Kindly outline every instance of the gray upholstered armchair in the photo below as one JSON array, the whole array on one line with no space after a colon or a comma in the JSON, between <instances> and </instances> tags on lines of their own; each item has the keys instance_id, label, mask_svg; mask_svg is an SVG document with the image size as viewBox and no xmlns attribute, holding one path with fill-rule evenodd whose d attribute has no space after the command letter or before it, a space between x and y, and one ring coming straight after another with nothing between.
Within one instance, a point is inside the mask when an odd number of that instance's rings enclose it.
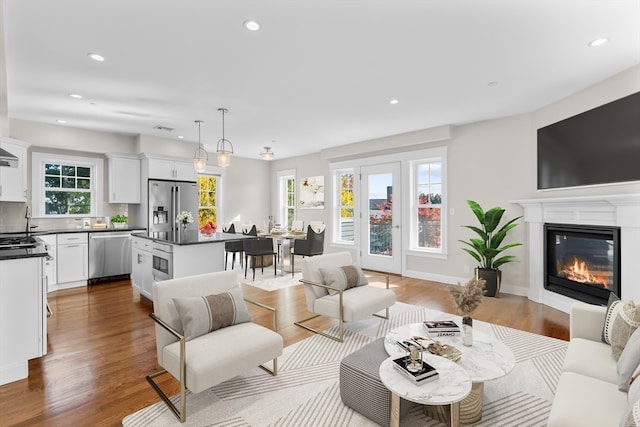
<instances>
[{"instance_id":1,"label":"gray upholstered armchair","mask_svg":"<svg viewBox=\"0 0 640 427\"><path fill-rule=\"evenodd\" d=\"M258 366L273 375L277 375L277 359L283 352L283 339L277 332L277 314L275 309L243 298L238 282L237 273L233 271L223 271L158 282L153 284L154 313L150 315L156 323L156 341L158 364L164 369L145 378L182 423L186 420L186 390L198 393L251 369ZM154 380L157 376L168 373L180 381L180 409L170 400ZM273 330L252 322L245 301L273 312ZM239 342L250 343L250 349L240 346ZM272 368L263 364L272 360Z\"/></svg>"},{"instance_id":2,"label":"gray upholstered armchair","mask_svg":"<svg viewBox=\"0 0 640 427\"><path fill-rule=\"evenodd\" d=\"M340 342L344 339L344 322L357 321L373 315L387 320L389 316L389 307L395 303L395 293L389 289L389 277L381 274L386 280L386 289L369 285L361 270L352 264L352 258L350 252L339 252L306 258L301 261L302 267L302 278L308 310L313 316L293 323L296 325ZM339 332L337 336L331 335L309 326L305 323L320 316L325 316L338 319L339 325ZM386 311L384 316L376 313L382 310Z\"/></svg>"}]
</instances>

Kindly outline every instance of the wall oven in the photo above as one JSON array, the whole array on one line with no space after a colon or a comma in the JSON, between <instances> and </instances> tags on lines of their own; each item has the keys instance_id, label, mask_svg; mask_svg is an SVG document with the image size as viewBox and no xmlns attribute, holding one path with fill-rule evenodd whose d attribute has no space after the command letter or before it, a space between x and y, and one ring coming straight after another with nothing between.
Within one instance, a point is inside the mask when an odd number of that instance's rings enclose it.
<instances>
[{"instance_id":1,"label":"wall oven","mask_svg":"<svg viewBox=\"0 0 640 427\"><path fill-rule=\"evenodd\" d=\"M152 268L153 280L156 281L168 280L173 278L173 266L172 245L154 242L152 248Z\"/></svg>"}]
</instances>

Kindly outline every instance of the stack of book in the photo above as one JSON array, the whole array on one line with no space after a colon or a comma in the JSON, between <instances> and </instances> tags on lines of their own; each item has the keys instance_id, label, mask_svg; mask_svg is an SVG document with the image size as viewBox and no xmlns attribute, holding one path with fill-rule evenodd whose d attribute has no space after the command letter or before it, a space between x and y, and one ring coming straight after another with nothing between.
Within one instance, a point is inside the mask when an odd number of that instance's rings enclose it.
<instances>
[{"instance_id":1,"label":"stack of book","mask_svg":"<svg viewBox=\"0 0 640 427\"><path fill-rule=\"evenodd\" d=\"M424 321L423 324L430 337L455 336L459 335L461 330L459 326L453 321L449 320L440 320L436 321Z\"/></svg>"},{"instance_id":2,"label":"stack of book","mask_svg":"<svg viewBox=\"0 0 640 427\"><path fill-rule=\"evenodd\" d=\"M413 372L407 369L408 357L400 357L393 360L393 365L408 378L411 379L414 384L422 384L438 379L439 375L437 371L434 367L427 363L423 361L422 363L422 367L419 371Z\"/></svg>"}]
</instances>

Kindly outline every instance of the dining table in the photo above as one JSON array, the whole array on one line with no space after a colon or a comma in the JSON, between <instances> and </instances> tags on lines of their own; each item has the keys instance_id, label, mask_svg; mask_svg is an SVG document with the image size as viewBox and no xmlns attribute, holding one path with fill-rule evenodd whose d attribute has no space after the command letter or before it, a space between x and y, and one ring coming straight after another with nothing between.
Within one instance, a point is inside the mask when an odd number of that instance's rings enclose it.
<instances>
[{"instance_id":1,"label":"dining table","mask_svg":"<svg viewBox=\"0 0 640 427\"><path fill-rule=\"evenodd\" d=\"M291 246L293 241L297 239L306 239L306 232L302 231L282 231L272 230L268 232L258 233L258 237L265 238L272 238L277 244L277 248L279 263L279 268L282 276L285 272L285 266L284 262L286 253L290 258Z\"/></svg>"}]
</instances>

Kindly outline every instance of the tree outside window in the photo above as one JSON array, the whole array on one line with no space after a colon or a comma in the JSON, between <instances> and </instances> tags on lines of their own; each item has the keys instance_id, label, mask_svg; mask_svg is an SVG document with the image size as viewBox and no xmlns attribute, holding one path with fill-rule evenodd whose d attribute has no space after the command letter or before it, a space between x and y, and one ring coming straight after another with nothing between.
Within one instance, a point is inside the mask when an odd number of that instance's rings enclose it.
<instances>
[{"instance_id":1,"label":"tree outside window","mask_svg":"<svg viewBox=\"0 0 640 427\"><path fill-rule=\"evenodd\" d=\"M212 222L217 225L217 213L218 207L217 203L218 199L217 195L218 185L218 176L208 175L198 175L198 198L199 202L198 213L198 228L202 227L207 224L208 220Z\"/></svg>"},{"instance_id":2,"label":"tree outside window","mask_svg":"<svg viewBox=\"0 0 640 427\"><path fill-rule=\"evenodd\" d=\"M354 175L353 171L339 172L340 192L340 211L339 228L338 232L339 240L347 242L354 242Z\"/></svg>"},{"instance_id":3,"label":"tree outside window","mask_svg":"<svg viewBox=\"0 0 640 427\"><path fill-rule=\"evenodd\" d=\"M441 249L442 245L442 225L441 221L442 201L442 166L440 161L420 163L416 165L416 188L417 192L416 196L417 218L418 247L430 249Z\"/></svg>"},{"instance_id":4,"label":"tree outside window","mask_svg":"<svg viewBox=\"0 0 640 427\"><path fill-rule=\"evenodd\" d=\"M50 163L44 163L44 208L45 215L85 215L91 213L92 184L92 171L91 167L70 164Z\"/></svg>"}]
</instances>

